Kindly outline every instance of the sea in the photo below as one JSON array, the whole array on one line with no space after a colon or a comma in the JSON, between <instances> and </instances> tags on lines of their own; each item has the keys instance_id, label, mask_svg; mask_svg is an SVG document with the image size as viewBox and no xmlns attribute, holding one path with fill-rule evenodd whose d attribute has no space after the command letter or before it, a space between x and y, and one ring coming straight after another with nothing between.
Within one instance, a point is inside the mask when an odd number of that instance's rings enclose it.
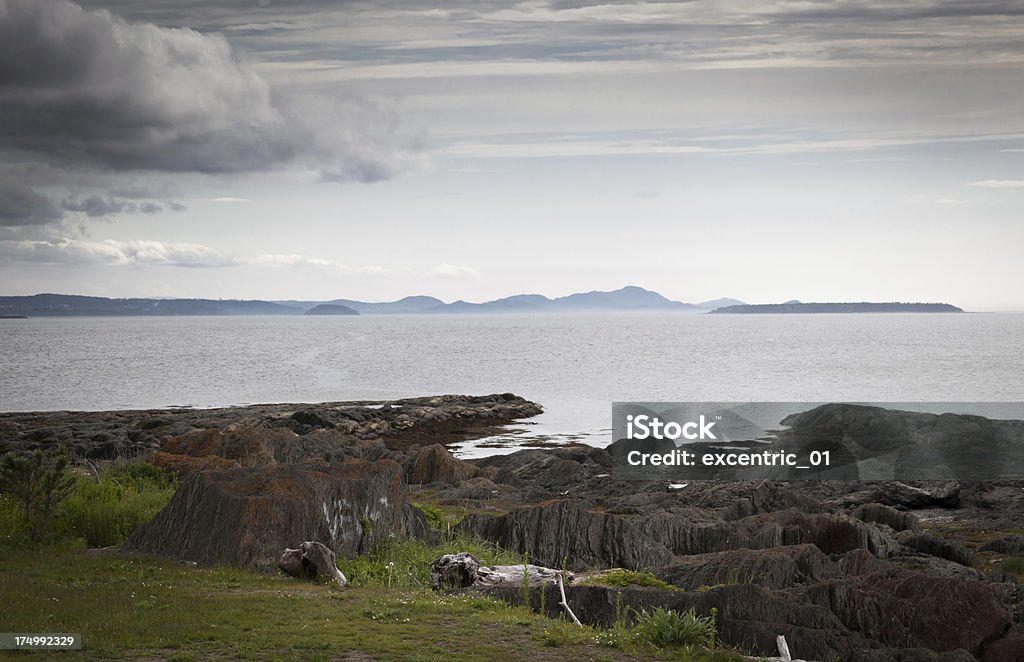
<instances>
[{"instance_id":1,"label":"sea","mask_svg":"<svg viewBox=\"0 0 1024 662\"><path fill-rule=\"evenodd\" d=\"M616 401L729 402L974 402L978 414L1000 417L1000 403L1024 402L1024 313L735 315L635 313L627 314L505 315L428 315L43 318L0 320L0 411L96 410L183 407L201 408L259 403L382 400L441 394L514 393L544 405L545 414L507 427L501 434L457 448L463 457L507 452L524 447L577 441L603 447L611 442L611 404Z\"/></svg>"}]
</instances>

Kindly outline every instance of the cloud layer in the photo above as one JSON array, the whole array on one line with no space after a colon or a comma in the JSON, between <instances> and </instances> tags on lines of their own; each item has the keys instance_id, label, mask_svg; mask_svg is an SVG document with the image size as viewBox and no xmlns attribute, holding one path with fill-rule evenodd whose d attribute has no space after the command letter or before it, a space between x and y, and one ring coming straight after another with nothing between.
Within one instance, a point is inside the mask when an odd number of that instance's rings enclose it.
<instances>
[{"instance_id":1,"label":"cloud layer","mask_svg":"<svg viewBox=\"0 0 1024 662\"><path fill-rule=\"evenodd\" d=\"M368 109L352 103L332 104L326 110L309 99L277 97L249 62L239 56L223 36L141 23L132 24L105 11L89 12L66 0L0 0L0 149L63 164L77 164L108 169L214 173L268 170L293 161L302 161L336 179L368 181L390 177L408 166L413 157L407 154L393 126L379 127L364 115ZM333 122L322 122L329 113Z\"/></svg>"}]
</instances>

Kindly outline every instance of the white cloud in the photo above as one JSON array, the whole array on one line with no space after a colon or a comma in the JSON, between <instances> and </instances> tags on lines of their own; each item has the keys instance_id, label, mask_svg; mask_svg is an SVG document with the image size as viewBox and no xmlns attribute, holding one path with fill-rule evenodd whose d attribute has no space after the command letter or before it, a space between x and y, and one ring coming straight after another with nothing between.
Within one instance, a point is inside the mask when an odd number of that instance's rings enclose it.
<instances>
[{"instance_id":1,"label":"white cloud","mask_svg":"<svg viewBox=\"0 0 1024 662\"><path fill-rule=\"evenodd\" d=\"M220 203L242 203L250 201L248 198L234 197L217 197L211 199L211 202Z\"/></svg>"},{"instance_id":2,"label":"white cloud","mask_svg":"<svg viewBox=\"0 0 1024 662\"><path fill-rule=\"evenodd\" d=\"M968 183L969 186L994 189L1024 189L1024 180L1011 180L990 179Z\"/></svg>"},{"instance_id":3,"label":"white cloud","mask_svg":"<svg viewBox=\"0 0 1024 662\"><path fill-rule=\"evenodd\" d=\"M429 271L428 275L435 277L449 279L475 279L479 277L479 273L471 267L442 263Z\"/></svg>"},{"instance_id":4,"label":"white cloud","mask_svg":"<svg viewBox=\"0 0 1024 662\"><path fill-rule=\"evenodd\" d=\"M117 240L93 241L77 239L60 238L44 241L20 241L0 242L0 256L14 261L59 264L103 264L119 266L144 265L192 267L215 267L232 266L232 261L210 247L199 244L183 243L170 243L148 240L137 240L121 241Z\"/></svg>"},{"instance_id":5,"label":"white cloud","mask_svg":"<svg viewBox=\"0 0 1024 662\"><path fill-rule=\"evenodd\" d=\"M350 265L335 261L292 254L264 254L236 257L228 256L209 246L192 243L171 243L152 240L115 240L93 241L82 239L55 237L50 239L0 241L0 259L21 262L73 265L152 266L166 266L200 268L283 268L306 267L330 269L352 274L379 275L389 273L389 269L376 265Z\"/></svg>"},{"instance_id":6,"label":"white cloud","mask_svg":"<svg viewBox=\"0 0 1024 662\"><path fill-rule=\"evenodd\" d=\"M313 267L328 268L354 274L379 275L389 273L387 268L377 265L351 265L336 261L319 258L311 258L296 254L260 254L255 256L238 258L236 262L241 265L257 267Z\"/></svg>"}]
</instances>

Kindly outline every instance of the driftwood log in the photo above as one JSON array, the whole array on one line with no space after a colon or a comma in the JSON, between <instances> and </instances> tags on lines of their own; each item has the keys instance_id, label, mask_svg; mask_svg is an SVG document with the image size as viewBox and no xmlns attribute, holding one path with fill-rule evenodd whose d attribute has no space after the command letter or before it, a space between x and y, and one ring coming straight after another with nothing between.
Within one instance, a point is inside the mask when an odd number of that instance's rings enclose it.
<instances>
[{"instance_id":1,"label":"driftwood log","mask_svg":"<svg viewBox=\"0 0 1024 662\"><path fill-rule=\"evenodd\" d=\"M483 587L498 586L522 586L526 574L526 581L531 588L543 586L558 586L563 573L559 570L530 564L484 566L469 553L462 552L455 554L446 554L435 560L431 565L431 581L434 589L454 589L475 586ZM575 575L566 572L566 581L571 583Z\"/></svg>"},{"instance_id":2,"label":"driftwood log","mask_svg":"<svg viewBox=\"0 0 1024 662\"><path fill-rule=\"evenodd\" d=\"M334 580L342 587L347 586L347 579L337 567L335 553L320 542L308 541L302 543L297 549L285 548L277 567L288 576L313 580L319 577L327 577Z\"/></svg>"}]
</instances>

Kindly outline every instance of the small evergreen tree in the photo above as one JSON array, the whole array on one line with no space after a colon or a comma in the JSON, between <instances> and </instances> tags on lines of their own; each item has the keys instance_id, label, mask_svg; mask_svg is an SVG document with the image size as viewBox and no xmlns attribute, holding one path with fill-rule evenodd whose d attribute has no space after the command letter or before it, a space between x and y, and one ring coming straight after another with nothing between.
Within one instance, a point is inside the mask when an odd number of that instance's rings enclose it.
<instances>
[{"instance_id":1,"label":"small evergreen tree","mask_svg":"<svg viewBox=\"0 0 1024 662\"><path fill-rule=\"evenodd\" d=\"M45 451L37 450L31 453L7 453L0 457L0 492L12 495L20 504L25 524L30 530L33 541L38 542L43 540L51 518L57 507L72 491L76 478L71 472L69 458L65 451Z\"/></svg>"}]
</instances>

